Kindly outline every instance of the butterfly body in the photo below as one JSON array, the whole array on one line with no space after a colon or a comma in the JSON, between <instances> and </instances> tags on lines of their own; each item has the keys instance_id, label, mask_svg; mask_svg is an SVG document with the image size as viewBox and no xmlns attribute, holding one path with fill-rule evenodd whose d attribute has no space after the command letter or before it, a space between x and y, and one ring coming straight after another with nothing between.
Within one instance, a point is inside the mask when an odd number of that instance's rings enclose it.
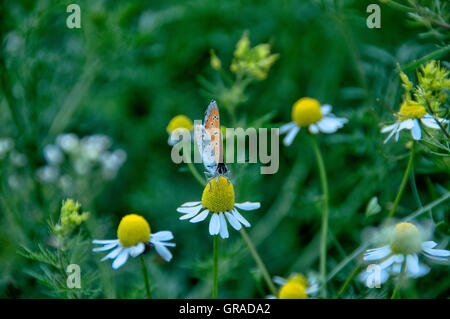
<instances>
[{"instance_id":1,"label":"butterfly body","mask_svg":"<svg viewBox=\"0 0 450 319\"><path fill-rule=\"evenodd\" d=\"M228 179L229 179L228 175L229 171L223 160L223 150L222 137L220 127L220 119L219 110L216 101L212 100L209 105L206 111L203 125L196 125L195 130L197 140L197 144L202 158L202 161L206 170L205 173L209 181L217 177L216 183L220 177L223 176Z\"/></svg>"}]
</instances>

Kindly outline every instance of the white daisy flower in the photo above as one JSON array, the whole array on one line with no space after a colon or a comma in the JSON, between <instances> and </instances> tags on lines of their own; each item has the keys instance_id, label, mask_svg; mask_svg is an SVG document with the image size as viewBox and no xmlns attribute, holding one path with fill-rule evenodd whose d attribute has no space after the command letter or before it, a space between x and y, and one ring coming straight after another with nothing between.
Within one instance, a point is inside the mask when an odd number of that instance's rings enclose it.
<instances>
[{"instance_id":1,"label":"white daisy flower","mask_svg":"<svg viewBox=\"0 0 450 319\"><path fill-rule=\"evenodd\" d=\"M56 139L56 143L64 152L72 154L77 152L79 148L80 141L77 135L73 133L67 133L59 135Z\"/></svg>"},{"instance_id":2,"label":"white daisy flower","mask_svg":"<svg viewBox=\"0 0 450 319\"><path fill-rule=\"evenodd\" d=\"M316 280L314 280L310 277L307 279L304 275L300 274L293 274L287 279L277 276L273 277L273 281L280 286L278 296L269 295L267 298L270 299L307 299L319 291L319 286Z\"/></svg>"},{"instance_id":3,"label":"white daisy flower","mask_svg":"<svg viewBox=\"0 0 450 319\"><path fill-rule=\"evenodd\" d=\"M420 140L422 136L421 127L422 124L430 128L435 129L441 129L439 125L436 121L432 115L428 114L423 106L414 101L406 101L401 105L400 110L397 114L397 121L393 124L386 126L381 129L381 133L386 133L390 132L384 142L385 144L395 133L395 140L398 141L399 137L400 131L407 129L411 131L411 134L414 140ZM448 120L442 118L438 118L438 121L442 124L448 124Z\"/></svg>"},{"instance_id":4,"label":"white daisy flower","mask_svg":"<svg viewBox=\"0 0 450 319\"><path fill-rule=\"evenodd\" d=\"M349 121L344 118L339 118L331 113L332 106L327 104L321 106L317 100L312 98L305 97L298 100L294 105L292 109L292 117L293 121L280 127L280 134L288 133L282 142L287 146L290 146L301 127L308 126L309 132L313 134L317 134L321 132L329 134L334 133Z\"/></svg>"},{"instance_id":5,"label":"white daisy flower","mask_svg":"<svg viewBox=\"0 0 450 319\"><path fill-rule=\"evenodd\" d=\"M193 124L192 122L187 116L183 115L178 115L171 119L166 129L169 135L168 142L168 144L172 146L176 144L176 143L180 141L180 136L184 135L183 134L183 131L187 131L191 133L193 130Z\"/></svg>"},{"instance_id":6,"label":"white daisy flower","mask_svg":"<svg viewBox=\"0 0 450 319\"><path fill-rule=\"evenodd\" d=\"M177 208L178 212L184 214L178 219L182 220L187 219L192 223L201 222L211 215L209 226L209 231L210 235L219 235L223 238L229 238L227 222L236 230L240 230L242 226L251 227L250 223L237 211L240 209L248 211L260 208L260 203L254 202L235 203L235 197L233 185L229 179L222 176L217 179L215 178L209 181L204 190L201 201L184 203L181 207Z\"/></svg>"},{"instance_id":7,"label":"white daisy flower","mask_svg":"<svg viewBox=\"0 0 450 319\"><path fill-rule=\"evenodd\" d=\"M399 274L404 263L405 267L405 276L415 278L425 275L430 271L429 267L419 262L419 254L423 255L433 262L440 263L447 263L450 256L450 251L441 249L435 249L437 243L433 241L422 241L422 236L419 230L414 224L403 222L396 225L390 236L390 243L382 247L367 250L363 259L366 261L380 261L378 264L381 269L380 283L384 283L388 278L390 273ZM364 281L368 278L367 270L360 275L360 279Z\"/></svg>"},{"instance_id":8,"label":"white daisy flower","mask_svg":"<svg viewBox=\"0 0 450 319\"><path fill-rule=\"evenodd\" d=\"M130 214L123 217L120 223L117 231L118 239L106 240L94 240L93 244L101 245L104 247L98 247L93 249L94 252L99 252L112 250L102 258L102 261L109 259L113 259L112 268L117 269L123 265L127 260L129 256L136 257L145 252L147 248L153 246L157 252L164 260L169 261L172 259L172 253L165 247L175 247L176 244L165 242L173 239L173 234L169 231L160 231L156 233L151 233L149 224L147 222L143 217L135 214Z\"/></svg>"},{"instance_id":9,"label":"white daisy flower","mask_svg":"<svg viewBox=\"0 0 450 319\"><path fill-rule=\"evenodd\" d=\"M44 146L43 153L44 157L49 165L58 165L62 163L64 159L64 155L60 148L58 146L51 144Z\"/></svg>"}]
</instances>

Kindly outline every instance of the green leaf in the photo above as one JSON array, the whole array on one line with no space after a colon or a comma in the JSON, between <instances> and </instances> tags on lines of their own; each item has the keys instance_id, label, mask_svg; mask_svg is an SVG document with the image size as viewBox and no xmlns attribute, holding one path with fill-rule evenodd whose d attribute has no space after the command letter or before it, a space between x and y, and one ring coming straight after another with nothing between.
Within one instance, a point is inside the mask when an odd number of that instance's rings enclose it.
<instances>
[{"instance_id":1,"label":"green leaf","mask_svg":"<svg viewBox=\"0 0 450 319\"><path fill-rule=\"evenodd\" d=\"M381 208L378 202L378 198L375 196L373 197L372 197L367 205L365 213L366 217L367 217L378 214L381 210Z\"/></svg>"}]
</instances>

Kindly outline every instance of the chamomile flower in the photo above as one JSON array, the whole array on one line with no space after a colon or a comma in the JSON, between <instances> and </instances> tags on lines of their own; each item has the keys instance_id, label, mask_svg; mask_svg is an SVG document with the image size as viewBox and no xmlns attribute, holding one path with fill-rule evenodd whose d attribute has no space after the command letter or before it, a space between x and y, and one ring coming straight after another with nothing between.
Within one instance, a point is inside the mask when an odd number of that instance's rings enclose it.
<instances>
[{"instance_id":1,"label":"chamomile flower","mask_svg":"<svg viewBox=\"0 0 450 319\"><path fill-rule=\"evenodd\" d=\"M273 277L273 281L280 286L280 288L277 296L268 296L269 299L308 299L310 296L315 294L320 289L316 281L309 278L307 279L304 275L300 274L293 274L287 279L277 276Z\"/></svg>"},{"instance_id":2,"label":"chamomile flower","mask_svg":"<svg viewBox=\"0 0 450 319\"><path fill-rule=\"evenodd\" d=\"M304 97L296 101L292 109L292 122L286 124L280 127L280 134L288 133L282 142L287 146L290 146L301 127L308 127L310 133L315 134L321 132L329 134L334 133L345 124L349 121L344 118L339 118L331 113L332 107L330 104L322 105L315 99L307 97Z\"/></svg>"},{"instance_id":3,"label":"chamomile flower","mask_svg":"<svg viewBox=\"0 0 450 319\"><path fill-rule=\"evenodd\" d=\"M414 140L420 140L422 136L421 127L423 125L433 129L440 129L439 125L436 121L431 115L427 113L424 107L418 103L414 101L406 101L401 105L400 110L397 114L397 121L393 124L386 126L381 129L381 133L386 133L390 132L384 142L385 144L395 133L395 140L398 141L399 137L400 131L407 129L411 131L411 134ZM438 118L438 121L442 124L446 124L450 121L442 118Z\"/></svg>"},{"instance_id":4,"label":"chamomile flower","mask_svg":"<svg viewBox=\"0 0 450 319\"><path fill-rule=\"evenodd\" d=\"M433 241L423 241L423 235L416 226L411 223L405 222L401 222L396 225L390 233L390 240L389 244L379 248L371 249L367 250L363 259L366 261L380 261L379 265L381 269L381 283L387 280L389 273L398 274L401 272L402 266L404 263L406 277L416 278L425 275L430 271L429 267L419 262L419 254L423 255L433 262L440 263L447 263L450 255L450 251L441 249L435 249L437 243ZM360 276L361 281L367 279L367 272L363 272Z\"/></svg>"},{"instance_id":5,"label":"chamomile flower","mask_svg":"<svg viewBox=\"0 0 450 319\"><path fill-rule=\"evenodd\" d=\"M178 115L174 117L173 117L169 123L166 129L169 135L168 144L172 146L179 142L179 137L183 131L193 132L193 124L192 122L187 116L183 115Z\"/></svg>"},{"instance_id":6,"label":"chamomile flower","mask_svg":"<svg viewBox=\"0 0 450 319\"><path fill-rule=\"evenodd\" d=\"M233 185L230 180L222 176L209 181L204 189L201 201L190 202L184 203L181 207L177 208L178 212L184 214L178 219L183 220L188 219L192 223L200 222L211 216L209 224L209 231L210 235L219 235L223 238L228 238L229 234L227 225L227 221L234 229L239 230L244 226L250 228L250 224L237 210L240 209L248 211L260 208L260 203L254 202L235 203L235 195Z\"/></svg>"},{"instance_id":7,"label":"chamomile flower","mask_svg":"<svg viewBox=\"0 0 450 319\"><path fill-rule=\"evenodd\" d=\"M109 259L113 259L112 268L117 269L123 265L127 260L129 256L136 257L145 252L147 248L153 246L157 252L164 260L169 261L172 259L172 253L165 247L175 247L175 243L166 242L174 238L172 232L168 231L160 231L156 233L151 233L150 227L147 221L141 216L134 214L130 214L123 217L119 225L117 232L118 239L106 240L94 240L93 243L99 245L103 245L103 247L98 247L93 249L94 252L100 252L112 250L102 258L102 261Z\"/></svg>"}]
</instances>

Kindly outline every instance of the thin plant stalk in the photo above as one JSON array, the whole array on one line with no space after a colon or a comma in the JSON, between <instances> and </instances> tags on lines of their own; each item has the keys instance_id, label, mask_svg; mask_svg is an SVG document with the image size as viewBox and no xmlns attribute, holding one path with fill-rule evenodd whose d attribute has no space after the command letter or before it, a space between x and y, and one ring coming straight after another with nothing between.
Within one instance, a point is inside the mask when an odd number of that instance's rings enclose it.
<instances>
[{"instance_id":1,"label":"thin plant stalk","mask_svg":"<svg viewBox=\"0 0 450 319\"><path fill-rule=\"evenodd\" d=\"M213 299L217 299L218 295L218 269L219 251L218 253L219 247L219 236L215 234L213 241L213 288L212 297Z\"/></svg>"},{"instance_id":2,"label":"thin plant stalk","mask_svg":"<svg viewBox=\"0 0 450 319\"><path fill-rule=\"evenodd\" d=\"M405 272L406 272L406 255L405 258L402 264L400 276L396 284L393 292L391 296L391 299L396 299L398 295L400 288L400 286L403 280Z\"/></svg>"},{"instance_id":3,"label":"thin plant stalk","mask_svg":"<svg viewBox=\"0 0 450 319\"><path fill-rule=\"evenodd\" d=\"M357 264L353 271L350 274L340 289L338 293L335 298L340 298L346 290L354 278L359 272L361 270L362 266L361 264Z\"/></svg>"},{"instance_id":4,"label":"thin plant stalk","mask_svg":"<svg viewBox=\"0 0 450 319\"><path fill-rule=\"evenodd\" d=\"M318 166L321 184L323 196L322 207L321 236L320 234L320 275L322 284L321 287L321 295L324 299L326 296L326 262L327 244L328 222L328 203L329 199L328 186L325 167L322 155L315 135L311 135L311 138L314 151Z\"/></svg>"},{"instance_id":5,"label":"thin plant stalk","mask_svg":"<svg viewBox=\"0 0 450 319\"><path fill-rule=\"evenodd\" d=\"M277 295L277 291L272 281L268 271L266 267L255 248L250 238L244 228L243 227L240 231L242 237L246 243L250 252L261 272L272 294L276 296Z\"/></svg>"},{"instance_id":6,"label":"thin plant stalk","mask_svg":"<svg viewBox=\"0 0 450 319\"><path fill-rule=\"evenodd\" d=\"M413 165L415 153L416 142L414 140L412 143L411 151L407 167L405 172L399 189L393 205L389 213L388 218L389 219L393 217L397 209L399 203L401 199L405 188L409 178Z\"/></svg>"},{"instance_id":7,"label":"thin plant stalk","mask_svg":"<svg viewBox=\"0 0 450 319\"><path fill-rule=\"evenodd\" d=\"M149 281L147 269L145 265L144 258L142 254L138 257L140 257L141 267L143 275L145 286L146 291L146 295L147 299L152 299L152 298Z\"/></svg>"},{"instance_id":8,"label":"thin plant stalk","mask_svg":"<svg viewBox=\"0 0 450 319\"><path fill-rule=\"evenodd\" d=\"M200 174L195 167L191 160L190 156L191 154L190 153L188 154L185 150L189 149L189 148L183 146L183 157L184 161L187 165L189 170L195 179L203 186L205 185L205 180Z\"/></svg>"}]
</instances>

